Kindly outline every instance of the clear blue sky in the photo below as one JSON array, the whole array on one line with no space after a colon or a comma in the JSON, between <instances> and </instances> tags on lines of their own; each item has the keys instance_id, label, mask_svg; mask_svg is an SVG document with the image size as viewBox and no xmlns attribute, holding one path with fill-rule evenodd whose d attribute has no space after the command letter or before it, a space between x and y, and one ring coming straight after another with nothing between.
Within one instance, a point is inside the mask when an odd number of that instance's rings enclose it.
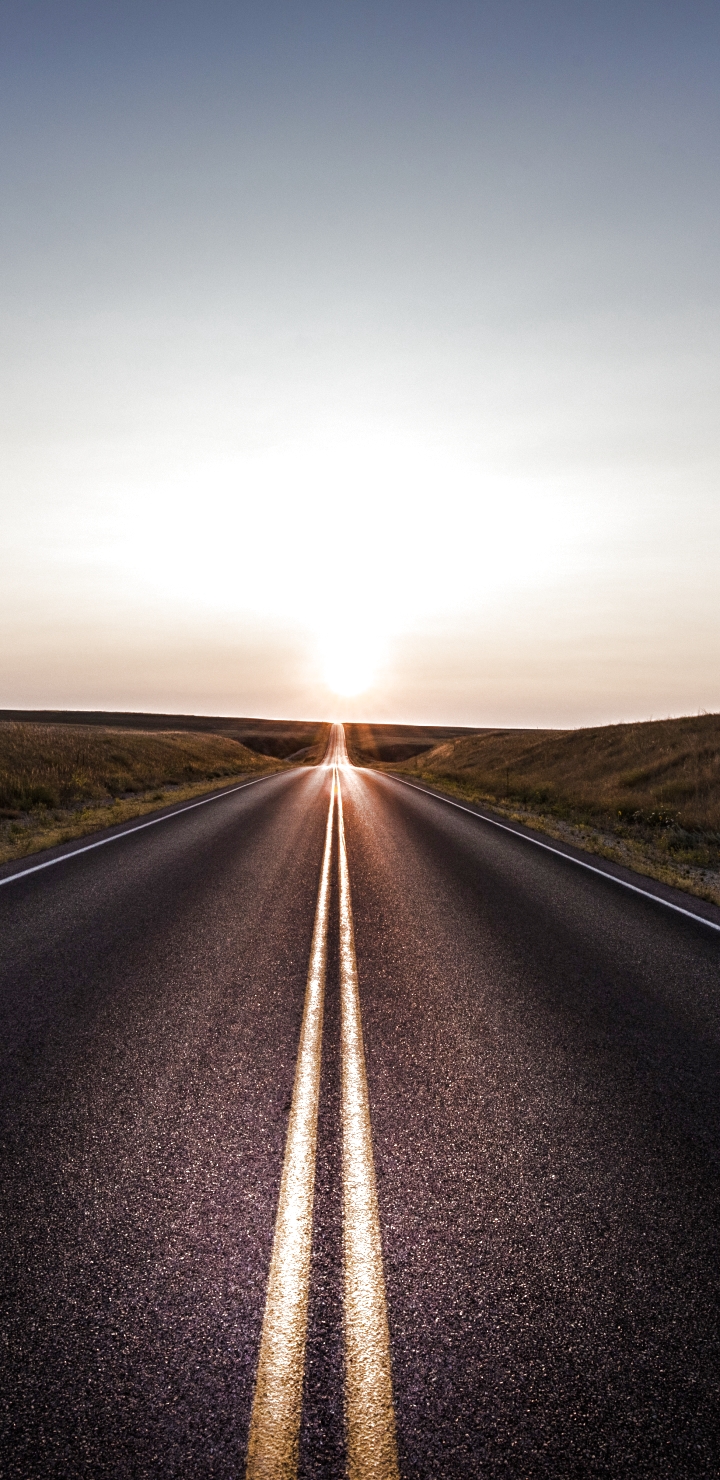
<instances>
[{"instance_id":1,"label":"clear blue sky","mask_svg":"<svg viewBox=\"0 0 720 1480\"><path fill-rule=\"evenodd\" d=\"M717 6L614 3L207 4L7 4L0 12L0 169L3 578L0 594L0 706L105 707L279 715L334 715L485 724L573 724L720 708L718 318L719 13Z\"/></svg>"}]
</instances>

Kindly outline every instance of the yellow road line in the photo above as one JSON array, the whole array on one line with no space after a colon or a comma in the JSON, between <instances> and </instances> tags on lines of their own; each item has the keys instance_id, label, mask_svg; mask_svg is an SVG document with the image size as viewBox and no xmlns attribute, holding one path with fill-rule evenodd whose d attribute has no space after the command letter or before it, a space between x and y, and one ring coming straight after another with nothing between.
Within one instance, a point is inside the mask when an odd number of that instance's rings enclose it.
<instances>
[{"instance_id":1,"label":"yellow road line","mask_svg":"<svg viewBox=\"0 0 720 1480\"><path fill-rule=\"evenodd\" d=\"M389 1341L381 1242L360 1009L348 865L345 842L341 790L338 782L342 1089L343 1167L343 1228L348 1472L351 1480L399 1480Z\"/></svg>"},{"instance_id":2,"label":"yellow road line","mask_svg":"<svg viewBox=\"0 0 720 1480\"><path fill-rule=\"evenodd\" d=\"M330 872L334 810L337 783L335 771L333 778L293 1094L270 1269L250 1431L246 1474L247 1480L293 1480L297 1471L305 1356L312 1231L330 887Z\"/></svg>"}]
</instances>

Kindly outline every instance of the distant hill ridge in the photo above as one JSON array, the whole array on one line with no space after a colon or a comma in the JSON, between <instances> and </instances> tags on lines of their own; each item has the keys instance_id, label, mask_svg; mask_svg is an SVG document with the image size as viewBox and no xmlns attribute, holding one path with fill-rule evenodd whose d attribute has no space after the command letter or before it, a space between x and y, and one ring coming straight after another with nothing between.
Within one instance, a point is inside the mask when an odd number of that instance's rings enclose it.
<instances>
[{"instance_id":1,"label":"distant hill ridge","mask_svg":"<svg viewBox=\"0 0 720 1480\"><path fill-rule=\"evenodd\" d=\"M430 750L442 742L479 734L478 728L455 726L428 726L379 723L350 723L345 725L346 738L350 757L358 763L387 762L400 762Z\"/></svg>"},{"instance_id":2,"label":"distant hill ridge","mask_svg":"<svg viewBox=\"0 0 720 1480\"><path fill-rule=\"evenodd\" d=\"M222 735L239 742L251 750L280 759L299 758L298 752L326 744L329 725L318 721L297 721L239 717L100 711L40 710L0 709L0 722L96 726L147 731L183 731Z\"/></svg>"}]
</instances>

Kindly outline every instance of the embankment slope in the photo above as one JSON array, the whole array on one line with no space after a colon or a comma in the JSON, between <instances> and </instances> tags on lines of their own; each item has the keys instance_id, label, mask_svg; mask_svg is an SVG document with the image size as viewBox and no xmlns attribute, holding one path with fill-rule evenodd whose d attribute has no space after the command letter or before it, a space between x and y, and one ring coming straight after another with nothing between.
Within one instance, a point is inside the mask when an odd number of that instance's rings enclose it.
<instances>
[{"instance_id":1,"label":"embankment slope","mask_svg":"<svg viewBox=\"0 0 720 1480\"><path fill-rule=\"evenodd\" d=\"M493 729L459 737L387 767L453 794L490 805L559 837L563 837L720 903L720 714L560 731Z\"/></svg>"},{"instance_id":2,"label":"embankment slope","mask_svg":"<svg viewBox=\"0 0 720 1480\"><path fill-rule=\"evenodd\" d=\"M211 734L71 725L0 722L0 863L158 809L161 804L200 795L240 776L260 776L284 767L284 762L256 752L226 736Z\"/></svg>"}]
</instances>

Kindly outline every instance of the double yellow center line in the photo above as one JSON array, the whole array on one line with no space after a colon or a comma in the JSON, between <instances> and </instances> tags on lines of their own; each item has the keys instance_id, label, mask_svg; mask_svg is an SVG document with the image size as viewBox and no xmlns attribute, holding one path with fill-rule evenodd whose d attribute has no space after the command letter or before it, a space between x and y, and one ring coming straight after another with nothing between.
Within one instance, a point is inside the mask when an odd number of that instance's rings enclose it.
<instances>
[{"instance_id":1,"label":"double yellow center line","mask_svg":"<svg viewBox=\"0 0 720 1480\"><path fill-rule=\"evenodd\" d=\"M389 1338L351 904L350 885L338 767L334 767L300 1041L272 1253L248 1448L246 1480L293 1480L297 1473L309 1294L313 1211L333 830L337 803L339 864L342 1087L344 1318L346 1360L345 1383L348 1471L351 1480L398 1480Z\"/></svg>"}]
</instances>

